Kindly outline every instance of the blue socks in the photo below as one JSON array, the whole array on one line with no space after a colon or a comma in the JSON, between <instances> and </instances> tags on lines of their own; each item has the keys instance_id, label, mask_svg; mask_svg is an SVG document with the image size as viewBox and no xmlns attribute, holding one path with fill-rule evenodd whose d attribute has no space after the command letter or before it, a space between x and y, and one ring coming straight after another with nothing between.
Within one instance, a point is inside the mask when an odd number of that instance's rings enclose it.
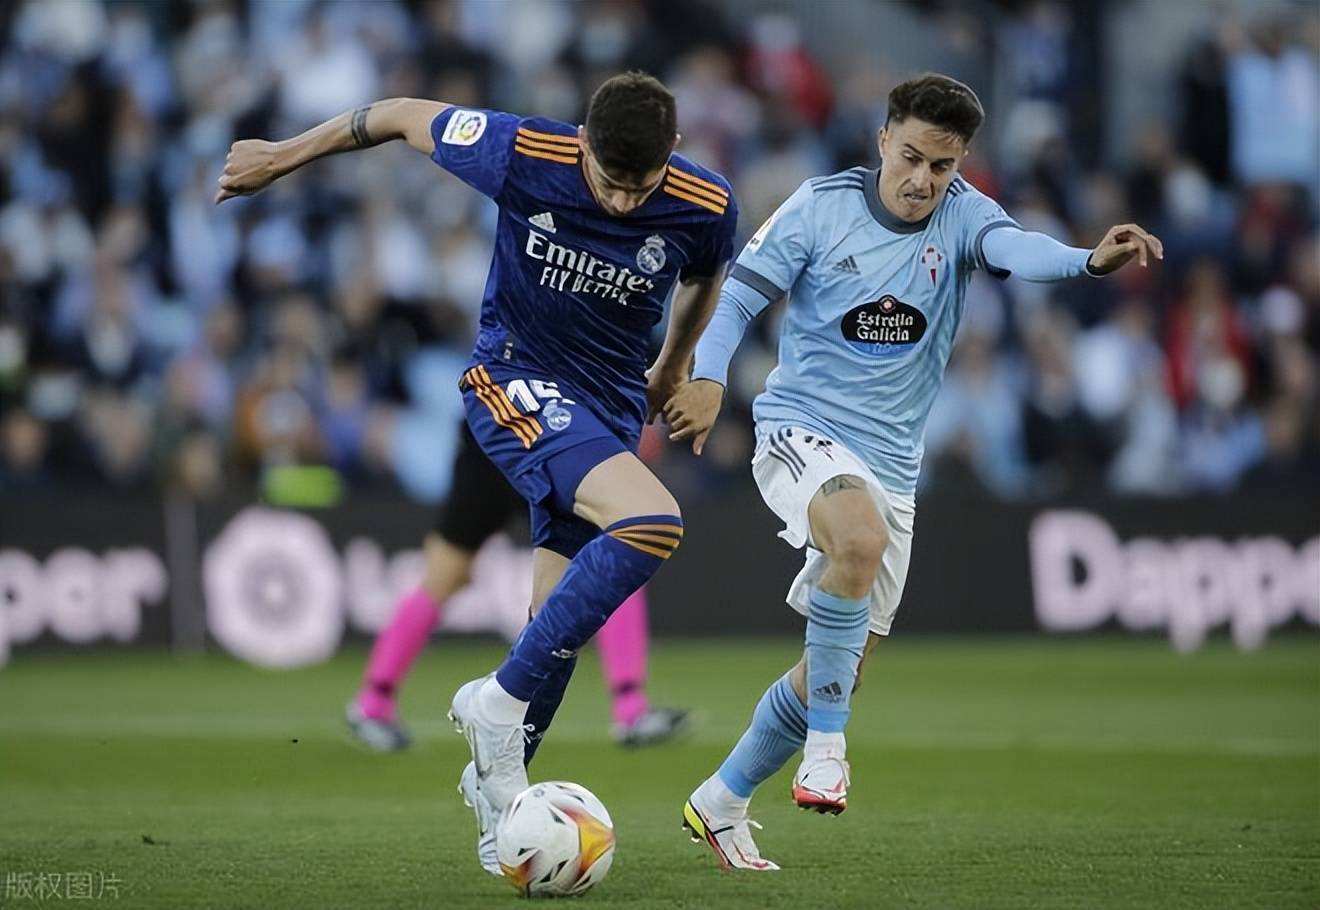
<instances>
[{"instance_id":1,"label":"blue socks","mask_svg":"<svg viewBox=\"0 0 1320 910\"><path fill-rule=\"evenodd\" d=\"M533 727L524 742L524 765L529 766L542 740L563 700L578 660L577 655L560 660L552 670L531 700L524 718L524 723Z\"/></svg>"},{"instance_id":2,"label":"blue socks","mask_svg":"<svg viewBox=\"0 0 1320 910\"><path fill-rule=\"evenodd\" d=\"M850 699L867 639L869 622L869 598L850 600L831 595L817 589L811 591L806 633L807 687L807 724L810 730L828 733L843 733L850 713Z\"/></svg>"},{"instance_id":3,"label":"blue socks","mask_svg":"<svg viewBox=\"0 0 1320 910\"><path fill-rule=\"evenodd\" d=\"M788 673L767 688L753 712L751 724L719 769L718 776L727 788L738 797L749 798L756 787L775 773L803 746L807 733L807 710L791 686Z\"/></svg>"},{"instance_id":4,"label":"blue socks","mask_svg":"<svg viewBox=\"0 0 1320 910\"><path fill-rule=\"evenodd\" d=\"M499 686L513 698L530 703L542 685L547 683L604 624L610 615L627 597L649 580L682 541L683 521L673 514L629 518L611 525L579 551L533 621L525 629L496 675Z\"/></svg>"}]
</instances>

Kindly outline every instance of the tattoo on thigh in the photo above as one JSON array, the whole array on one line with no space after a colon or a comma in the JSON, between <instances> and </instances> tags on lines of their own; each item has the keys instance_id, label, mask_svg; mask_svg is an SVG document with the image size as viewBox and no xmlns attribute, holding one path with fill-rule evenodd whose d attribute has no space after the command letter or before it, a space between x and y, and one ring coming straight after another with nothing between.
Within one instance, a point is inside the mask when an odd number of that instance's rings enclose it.
<instances>
[{"instance_id":1,"label":"tattoo on thigh","mask_svg":"<svg viewBox=\"0 0 1320 910\"><path fill-rule=\"evenodd\" d=\"M351 133L354 141L359 148L366 147L374 144L367 129L367 115L372 105L366 105L355 110L352 115L351 122Z\"/></svg>"},{"instance_id":2,"label":"tattoo on thigh","mask_svg":"<svg viewBox=\"0 0 1320 910\"><path fill-rule=\"evenodd\" d=\"M842 475L830 479L823 484L821 488L822 495L829 496L843 490L860 490L865 489L864 485L858 478L846 475Z\"/></svg>"}]
</instances>

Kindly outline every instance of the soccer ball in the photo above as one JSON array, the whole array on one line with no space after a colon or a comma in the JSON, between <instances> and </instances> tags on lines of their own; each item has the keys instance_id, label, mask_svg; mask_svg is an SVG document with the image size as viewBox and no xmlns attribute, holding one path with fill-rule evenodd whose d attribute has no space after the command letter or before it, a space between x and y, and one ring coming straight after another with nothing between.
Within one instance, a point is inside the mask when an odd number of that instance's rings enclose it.
<instances>
[{"instance_id":1,"label":"soccer ball","mask_svg":"<svg viewBox=\"0 0 1320 910\"><path fill-rule=\"evenodd\" d=\"M615 838L611 818L601 801L584 787L570 782L552 781L534 784L515 797L502 816L496 828L497 855L504 877L525 897L565 896L582 894L604 878L611 866L615 847Z\"/></svg>"}]
</instances>

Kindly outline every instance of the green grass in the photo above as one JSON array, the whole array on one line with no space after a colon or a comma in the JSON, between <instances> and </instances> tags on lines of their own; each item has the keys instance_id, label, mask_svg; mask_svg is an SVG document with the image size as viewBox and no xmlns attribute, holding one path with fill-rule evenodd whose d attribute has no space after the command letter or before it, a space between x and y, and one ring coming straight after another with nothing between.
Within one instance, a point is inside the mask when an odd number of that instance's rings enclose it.
<instances>
[{"instance_id":1,"label":"green grass","mask_svg":"<svg viewBox=\"0 0 1320 910\"><path fill-rule=\"evenodd\" d=\"M626 753L607 744L605 703L594 659L584 659L568 703L535 764L533 778L575 779L598 793L614 815L620 844L610 877L582 902L590 907L1277 908L1320 906L1320 646L1309 636L1276 640L1260 653L1242 656L1220 643L1191 656L1175 656L1160 642L1121 640L894 640L876 652L848 734L855 778L848 812L837 818L800 814L786 800L790 767L766 784L753 803L763 853L784 865L777 875L719 874L704 848L689 844L678 828L681 802L732 745L761 690L795 658L792 641L660 642L653 656L653 696L699 709L699 728L682 744ZM362 651L349 651L327 665L292 673L264 673L216 656L183 660L152 653L23 654L0 673L0 887L9 873L92 871L118 878L119 905L129 907L508 907L517 899L504 883L481 873L474 859L472 820L453 789L466 749L443 721L444 705L456 685L494 665L502 650L486 644L442 642L415 670L403 702L420 742L407 754L381 757L352 747L341 733L340 712L361 668ZM37 901L0 893L0 907L38 906Z\"/></svg>"}]
</instances>

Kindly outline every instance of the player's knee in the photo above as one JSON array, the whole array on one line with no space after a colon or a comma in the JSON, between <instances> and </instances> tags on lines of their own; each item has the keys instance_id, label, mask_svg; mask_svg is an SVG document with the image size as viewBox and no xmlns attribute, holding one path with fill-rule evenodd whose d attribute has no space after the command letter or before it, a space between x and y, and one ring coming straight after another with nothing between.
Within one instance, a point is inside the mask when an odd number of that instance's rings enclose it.
<instances>
[{"instance_id":1,"label":"player's knee","mask_svg":"<svg viewBox=\"0 0 1320 910\"><path fill-rule=\"evenodd\" d=\"M638 520L648 516L662 516L682 527L681 510L673 497L664 486L657 482L649 487L643 486L629 490L628 495L618 494L611 500L589 508L577 510L578 514L601 527L608 527L622 522Z\"/></svg>"},{"instance_id":2,"label":"player's knee","mask_svg":"<svg viewBox=\"0 0 1320 910\"><path fill-rule=\"evenodd\" d=\"M682 542L684 528L681 516L675 503L672 512L661 512L638 514L613 523L604 530L607 535L644 553L665 560L672 556Z\"/></svg>"},{"instance_id":3,"label":"player's knee","mask_svg":"<svg viewBox=\"0 0 1320 910\"><path fill-rule=\"evenodd\" d=\"M648 506L644 509L637 509L639 514L644 514L670 517L680 528L682 525L682 517L681 510L677 502L667 489L660 484L657 489L650 493Z\"/></svg>"},{"instance_id":4,"label":"player's knee","mask_svg":"<svg viewBox=\"0 0 1320 910\"><path fill-rule=\"evenodd\" d=\"M832 564L848 575L858 580L869 580L878 573L888 541L888 535L882 527L862 525L838 536L826 553Z\"/></svg>"}]
</instances>

